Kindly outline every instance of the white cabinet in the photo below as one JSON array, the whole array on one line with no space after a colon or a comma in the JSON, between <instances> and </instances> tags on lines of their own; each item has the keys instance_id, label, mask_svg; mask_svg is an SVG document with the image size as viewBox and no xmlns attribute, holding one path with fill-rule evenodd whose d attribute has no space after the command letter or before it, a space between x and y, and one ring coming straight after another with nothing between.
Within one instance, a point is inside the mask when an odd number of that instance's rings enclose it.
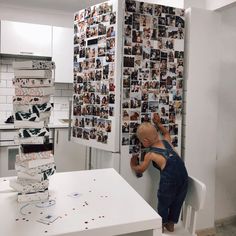
<instances>
[{"instance_id":1,"label":"white cabinet","mask_svg":"<svg viewBox=\"0 0 236 236\"><path fill-rule=\"evenodd\" d=\"M52 56L52 26L34 24L18 22L8 21L1 21L1 48L0 52L3 54L24 55L50 57Z\"/></svg>"},{"instance_id":2,"label":"white cabinet","mask_svg":"<svg viewBox=\"0 0 236 236\"><path fill-rule=\"evenodd\" d=\"M75 171L81 170L85 170L86 168L86 147L76 143L69 141L68 140L68 128L57 128L59 129L55 129L54 140L54 156L58 172Z\"/></svg>"},{"instance_id":3,"label":"white cabinet","mask_svg":"<svg viewBox=\"0 0 236 236\"><path fill-rule=\"evenodd\" d=\"M73 29L71 28L57 27L53 26L53 39L52 43L53 47L52 54L52 59L55 63L56 64L55 77L55 82L62 83L73 83Z\"/></svg>"}]
</instances>

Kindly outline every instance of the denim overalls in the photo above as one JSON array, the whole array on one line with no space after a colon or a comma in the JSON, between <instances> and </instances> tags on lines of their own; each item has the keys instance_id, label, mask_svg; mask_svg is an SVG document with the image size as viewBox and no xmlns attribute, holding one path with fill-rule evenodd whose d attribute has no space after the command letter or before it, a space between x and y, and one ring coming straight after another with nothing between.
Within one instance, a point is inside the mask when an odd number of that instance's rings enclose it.
<instances>
[{"instance_id":1,"label":"denim overalls","mask_svg":"<svg viewBox=\"0 0 236 236\"><path fill-rule=\"evenodd\" d=\"M188 184L188 175L184 163L179 156L173 149L171 145L164 139L163 142L165 149L153 147L149 147L149 152L157 153L163 156L166 160L166 165L162 171L159 166L153 161L153 166L160 170L160 178L159 189L157 194L158 200L158 213L162 218L163 223L172 222L177 224L179 217L180 213L183 202L186 196Z\"/></svg>"}]
</instances>

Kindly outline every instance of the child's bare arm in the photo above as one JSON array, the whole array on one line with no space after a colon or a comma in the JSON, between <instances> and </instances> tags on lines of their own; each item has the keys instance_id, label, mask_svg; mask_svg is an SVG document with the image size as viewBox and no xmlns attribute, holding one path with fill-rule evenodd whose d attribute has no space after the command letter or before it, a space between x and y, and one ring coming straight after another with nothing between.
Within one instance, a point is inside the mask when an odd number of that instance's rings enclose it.
<instances>
[{"instance_id":1,"label":"child's bare arm","mask_svg":"<svg viewBox=\"0 0 236 236\"><path fill-rule=\"evenodd\" d=\"M137 173L142 173L147 169L149 165L151 160L150 155L150 153L147 153L144 158L144 160L141 164L137 164L138 157L137 156L133 156L131 159L130 164L131 168Z\"/></svg>"},{"instance_id":2,"label":"child's bare arm","mask_svg":"<svg viewBox=\"0 0 236 236\"><path fill-rule=\"evenodd\" d=\"M171 137L167 129L161 124L161 120L159 115L158 113L154 113L153 118L153 122L157 127L158 129L162 134L165 140L169 141L171 144Z\"/></svg>"}]
</instances>

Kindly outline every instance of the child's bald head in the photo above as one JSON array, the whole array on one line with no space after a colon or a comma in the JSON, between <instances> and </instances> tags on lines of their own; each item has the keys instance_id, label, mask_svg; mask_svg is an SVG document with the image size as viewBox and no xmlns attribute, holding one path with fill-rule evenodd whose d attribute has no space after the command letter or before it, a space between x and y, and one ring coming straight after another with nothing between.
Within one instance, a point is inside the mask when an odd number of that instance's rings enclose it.
<instances>
[{"instance_id":1,"label":"child's bald head","mask_svg":"<svg viewBox=\"0 0 236 236\"><path fill-rule=\"evenodd\" d=\"M145 147L149 147L149 146L153 145L153 143L159 140L159 138L158 133L156 129L152 124L148 122L145 122L138 126L138 128L136 134L138 138L143 144Z\"/></svg>"}]
</instances>

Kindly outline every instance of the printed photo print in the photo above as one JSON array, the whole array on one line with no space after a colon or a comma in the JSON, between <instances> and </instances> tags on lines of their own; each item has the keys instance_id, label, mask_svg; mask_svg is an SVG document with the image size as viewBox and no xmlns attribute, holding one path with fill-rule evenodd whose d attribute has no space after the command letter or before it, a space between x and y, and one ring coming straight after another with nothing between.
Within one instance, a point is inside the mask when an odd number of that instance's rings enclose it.
<instances>
[{"instance_id":1,"label":"printed photo print","mask_svg":"<svg viewBox=\"0 0 236 236\"><path fill-rule=\"evenodd\" d=\"M123 43L122 97L122 145L129 146L129 154L141 156L140 144L136 143L135 135L138 125L142 122L152 122L153 113L158 112L161 118L161 122L169 131L172 138L173 145L177 148L179 139L179 132L180 127L175 123L181 119L183 93L184 73L184 63L183 65L184 51L178 50L184 46L184 31L185 25L184 10L171 7L132 0L125 0L125 13L123 23L124 32Z\"/></svg>"},{"instance_id":2,"label":"printed photo print","mask_svg":"<svg viewBox=\"0 0 236 236\"><path fill-rule=\"evenodd\" d=\"M74 16L74 82L73 87L74 93L73 100L73 137L86 140L90 140L108 145L109 137L113 131L113 121L109 118L115 116L116 106L117 101L116 100L116 79L115 75L116 65L116 57L115 50L116 44L115 40L116 34L116 28L117 16L110 1L104 3L98 4L79 11Z\"/></svg>"}]
</instances>

